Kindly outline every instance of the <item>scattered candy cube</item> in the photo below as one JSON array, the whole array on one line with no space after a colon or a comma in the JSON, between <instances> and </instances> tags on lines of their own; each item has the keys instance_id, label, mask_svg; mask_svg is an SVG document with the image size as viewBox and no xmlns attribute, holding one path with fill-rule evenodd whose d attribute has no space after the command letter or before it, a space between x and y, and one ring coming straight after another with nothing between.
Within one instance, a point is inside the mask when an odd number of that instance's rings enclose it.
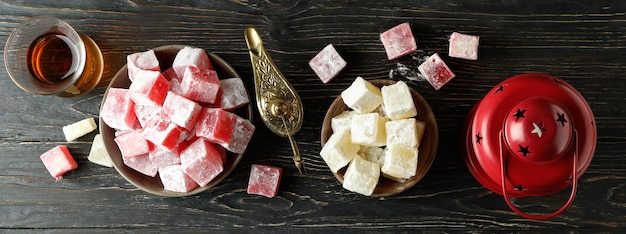
<instances>
[{"instance_id":1,"label":"scattered candy cube","mask_svg":"<svg viewBox=\"0 0 626 234\"><path fill-rule=\"evenodd\" d=\"M113 164L111 160L105 147L103 139L101 135L102 134L97 134L94 138L92 144L89 154L87 158L90 162L103 166L108 167L113 167Z\"/></svg>"},{"instance_id":2,"label":"scattered candy cube","mask_svg":"<svg viewBox=\"0 0 626 234\"><path fill-rule=\"evenodd\" d=\"M419 66L418 69L421 73L432 86L437 90L438 90L444 85L450 81L455 75L440 57L437 53L435 53Z\"/></svg>"},{"instance_id":3,"label":"scattered candy cube","mask_svg":"<svg viewBox=\"0 0 626 234\"><path fill-rule=\"evenodd\" d=\"M91 132L97 128L97 126L93 118L89 118L82 120L69 125L63 127L62 129L66 139L69 142L79 138Z\"/></svg>"},{"instance_id":4,"label":"scattered candy cube","mask_svg":"<svg viewBox=\"0 0 626 234\"><path fill-rule=\"evenodd\" d=\"M351 125L350 129L351 135L351 139L352 143L361 145L366 146L384 146L386 143L385 124L389 119L380 115L377 113L368 113L366 114L358 114L353 116L351 120Z\"/></svg>"},{"instance_id":5,"label":"scattered candy cube","mask_svg":"<svg viewBox=\"0 0 626 234\"><path fill-rule=\"evenodd\" d=\"M133 130L138 123L136 115L134 111L134 103L130 97L130 93L128 89L110 88L107 92L106 96L106 100L100 112L100 116L107 125L112 128L119 130Z\"/></svg>"},{"instance_id":6,"label":"scattered candy cube","mask_svg":"<svg viewBox=\"0 0 626 234\"><path fill-rule=\"evenodd\" d=\"M403 119L386 122L386 145L394 147L396 146L411 147L416 147L419 145L419 141L417 131L417 126L415 118L409 118L407 119Z\"/></svg>"},{"instance_id":7,"label":"scattered candy cube","mask_svg":"<svg viewBox=\"0 0 626 234\"><path fill-rule=\"evenodd\" d=\"M140 70L136 72L136 78L131 84L129 88L131 98L136 105L141 105L148 106L150 105L161 106L166 96L167 92L170 88L169 82L165 79L161 73L157 71L152 71Z\"/></svg>"},{"instance_id":8,"label":"scattered candy cube","mask_svg":"<svg viewBox=\"0 0 626 234\"><path fill-rule=\"evenodd\" d=\"M66 173L79 167L70 153L67 147L63 145L59 145L49 150L41 155L40 158L44 165L51 175L53 177L59 179Z\"/></svg>"},{"instance_id":9,"label":"scattered candy cube","mask_svg":"<svg viewBox=\"0 0 626 234\"><path fill-rule=\"evenodd\" d=\"M378 182L380 175L380 166L376 163L371 162L364 159L357 155L350 163L348 167L344 176L343 188L356 193L362 194L367 196L372 195Z\"/></svg>"},{"instance_id":10,"label":"scattered candy cube","mask_svg":"<svg viewBox=\"0 0 626 234\"><path fill-rule=\"evenodd\" d=\"M357 112L362 114L364 113L368 113L374 110L382 104L382 95L380 89L362 78L363 77L357 77L353 82L346 90L342 91L341 96L345 104Z\"/></svg>"},{"instance_id":11,"label":"scattered candy cube","mask_svg":"<svg viewBox=\"0 0 626 234\"><path fill-rule=\"evenodd\" d=\"M159 62L154 51L149 49L148 51L131 54L127 56L127 66L129 79L134 82L136 75L137 71L142 70L156 71L160 71L160 67Z\"/></svg>"},{"instance_id":12,"label":"scattered candy cube","mask_svg":"<svg viewBox=\"0 0 626 234\"><path fill-rule=\"evenodd\" d=\"M247 194L253 194L265 196L271 198L277 195L281 179L282 173L282 169L277 167L256 164L252 164L251 169L247 190Z\"/></svg>"},{"instance_id":13,"label":"scattered candy cube","mask_svg":"<svg viewBox=\"0 0 626 234\"><path fill-rule=\"evenodd\" d=\"M242 79L238 78L229 78L220 80L219 102L220 108L230 111L234 110L243 106L249 103L249 97L246 89Z\"/></svg>"},{"instance_id":14,"label":"scattered candy cube","mask_svg":"<svg viewBox=\"0 0 626 234\"><path fill-rule=\"evenodd\" d=\"M188 192L198 187L199 185L185 173L182 165L178 164L159 168L158 173L165 190L176 192Z\"/></svg>"},{"instance_id":15,"label":"scattered candy cube","mask_svg":"<svg viewBox=\"0 0 626 234\"><path fill-rule=\"evenodd\" d=\"M195 125L199 116L202 107L197 103L173 92L168 92L162 108L161 113L165 115L173 122L179 126L184 128L190 131Z\"/></svg>"},{"instance_id":16,"label":"scattered candy cube","mask_svg":"<svg viewBox=\"0 0 626 234\"><path fill-rule=\"evenodd\" d=\"M382 87L381 90L383 102L384 110L386 116L393 120L408 118L413 117L417 115L417 111L409 88L407 84L403 81L399 81L394 84Z\"/></svg>"},{"instance_id":17,"label":"scattered candy cube","mask_svg":"<svg viewBox=\"0 0 626 234\"><path fill-rule=\"evenodd\" d=\"M204 50L200 48L184 47L177 54L173 62L172 67L174 70L177 77L182 79L183 76L187 67L191 67L195 68L199 70L212 70L212 65L208 56Z\"/></svg>"},{"instance_id":18,"label":"scattered candy cube","mask_svg":"<svg viewBox=\"0 0 626 234\"><path fill-rule=\"evenodd\" d=\"M309 65L316 74L321 80L324 84L328 82L338 75L339 72L346 67L347 63L338 53L332 44L329 44L317 54L314 58L309 61Z\"/></svg>"},{"instance_id":19,"label":"scattered candy cube","mask_svg":"<svg viewBox=\"0 0 626 234\"><path fill-rule=\"evenodd\" d=\"M185 97L198 102L210 103L211 104L216 101L218 92L220 87L220 83L216 71L212 70L201 70L194 67L187 67L184 73L183 77L181 81L181 87L183 94Z\"/></svg>"},{"instance_id":20,"label":"scattered candy cube","mask_svg":"<svg viewBox=\"0 0 626 234\"><path fill-rule=\"evenodd\" d=\"M222 157L220 153L213 144L201 138L199 138L183 150L180 155L181 163L184 169L185 173L201 186L205 186L223 171L223 164Z\"/></svg>"},{"instance_id":21,"label":"scattered candy cube","mask_svg":"<svg viewBox=\"0 0 626 234\"><path fill-rule=\"evenodd\" d=\"M479 36L469 35L453 32L450 37L449 42L450 42L449 47L449 56L459 58L471 60L477 60L478 54Z\"/></svg>"},{"instance_id":22,"label":"scattered candy cube","mask_svg":"<svg viewBox=\"0 0 626 234\"><path fill-rule=\"evenodd\" d=\"M417 169L418 157L418 149L414 147L391 146L393 147L387 147L384 159L384 163L381 169L382 173L388 176L404 179L408 179L415 175Z\"/></svg>"},{"instance_id":23,"label":"scattered candy cube","mask_svg":"<svg viewBox=\"0 0 626 234\"><path fill-rule=\"evenodd\" d=\"M347 131L334 132L327 141L320 152L320 155L329 167L332 172L336 172L350 163L351 160L356 156L361 146L352 143L350 136L351 135L350 131L346 130Z\"/></svg>"},{"instance_id":24,"label":"scattered candy cube","mask_svg":"<svg viewBox=\"0 0 626 234\"><path fill-rule=\"evenodd\" d=\"M411 30L409 23L402 23L380 34L380 39L382 42L386 51L389 60L393 60L411 53L417 50L417 44Z\"/></svg>"}]
</instances>

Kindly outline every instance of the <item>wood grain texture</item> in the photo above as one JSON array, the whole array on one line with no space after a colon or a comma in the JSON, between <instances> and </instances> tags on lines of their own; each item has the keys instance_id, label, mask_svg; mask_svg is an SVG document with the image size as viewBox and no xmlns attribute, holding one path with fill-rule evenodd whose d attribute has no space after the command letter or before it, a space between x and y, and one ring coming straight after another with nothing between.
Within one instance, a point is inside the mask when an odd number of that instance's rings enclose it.
<instances>
[{"instance_id":1,"label":"wood grain texture","mask_svg":"<svg viewBox=\"0 0 626 234\"><path fill-rule=\"evenodd\" d=\"M13 84L6 72L0 72L0 228L6 230L86 231L96 228L113 231L170 231L212 229L228 230L253 229L263 232L332 231L340 228L349 231L434 231L455 232L478 231L624 231L626 227L626 95L626 59L626 4L619 1L415 1L388 0L384 1L262 1L258 0L220 1L114 1L0 1L0 44L4 44L12 29L30 16L51 15L64 19L79 31L92 37L101 48L105 62L105 78L110 78L125 64L125 55L168 44L195 45L217 54L236 68L248 87L253 87L252 72L242 30L252 26L258 30L270 54L302 98L305 114L302 130L295 136L306 164L308 175L299 175L293 165L289 140L273 135L255 115L257 130L241 164L227 179L213 189L191 197L163 198L148 194L132 186L112 169L93 164L86 160L95 132L70 143L65 142L61 127L88 117L97 117L104 88L75 99L29 95ZM542 72L562 78L578 89L590 104L597 122L598 140L594 159L581 179L576 199L564 213L548 221L527 221L509 210L502 197L488 191L471 176L463 161L461 146L463 122L470 108L496 84L508 77L525 72ZM409 81L429 103L437 119L440 139L436 159L428 174L414 187L399 195L383 198L365 197L343 189L320 157L320 128L326 110L335 97L359 75L368 79L387 78L398 63L416 67L417 61L409 56L395 61L388 61L378 34L402 22L410 22L420 50L429 53L439 52L458 76L439 91L420 81ZM278 166L284 170L279 196L271 199L245 193L251 165L256 163ZM349 64L339 77L323 85L306 63L328 43L332 43ZM79 168L58 181L49 176L38 156L58 144L66 144L79 163ZM447 57L447 36L454 31L480 35L479 61L469 61ZM565 201L569 190L549 197L516 199L515 203L530 211L544 212L556 209Z\"/></svg>"}]
</instances>

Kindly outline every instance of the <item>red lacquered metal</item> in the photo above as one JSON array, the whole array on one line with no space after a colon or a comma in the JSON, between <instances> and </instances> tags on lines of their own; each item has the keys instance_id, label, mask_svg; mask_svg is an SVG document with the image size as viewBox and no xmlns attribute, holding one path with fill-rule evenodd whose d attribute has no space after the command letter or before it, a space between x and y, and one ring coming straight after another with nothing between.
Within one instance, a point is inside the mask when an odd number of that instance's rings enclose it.
<instances>
[{"instance_id":1,"label":"red lacquered metal","mask_svg":"<svg viewBox=\"0 0 626 234\"><path fill-rule=\"evenodd\" d=\"M595 149L597 137L594 118L591 109L581 94L563 80L544 74L531 73L514 76L504 81L495 87L478 103L473 107L466 121L466 131L464 136L465 148L465 161L471 173L482 185L494 192L504 196L511 209L522 216L533 219L546 219L558 215L572 202L577 186L577 180L590 164ZM511 204L508 197L544 196L553 194L571 186L572 188L570 199L556 212L546 215L529 215L519 210Z\"/></svg>"}]
</instances>

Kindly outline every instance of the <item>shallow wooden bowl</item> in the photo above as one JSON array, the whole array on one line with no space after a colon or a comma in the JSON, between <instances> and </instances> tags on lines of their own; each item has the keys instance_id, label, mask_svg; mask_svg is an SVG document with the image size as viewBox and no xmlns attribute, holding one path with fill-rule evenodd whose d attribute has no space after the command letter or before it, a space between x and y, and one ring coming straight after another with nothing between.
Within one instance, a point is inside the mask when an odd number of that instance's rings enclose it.
<instances>
[{"instance_id":1,"label":"shallow wooden bowl","mask_svg":"<svg viewBox=\"0 0 626 234\"><path fill-rule=\"evenodd\" d=\"M381 177L372 195L378 197L391 196L402 192L412 187L423 178L433 163L438 145L438 130L435 117L430 107L424 98L418 92L411 88L410 90L417 110L417 115L415 118L426 123L424 135L419 146L418 160L418 164L416 172L414 176L403 182L399 182L389 179ZM322 148L332 134L331 119L344 111L349 110L339 95L330 106L325 116L322 127L321 136ZM389 80L368 80L369 82L378 87L395 84L397 81ZM337 173L333 173L338 180L342 183L347 166L338 171Z\"/></svg>"},{"instance_id":2,"label":"shallow wooden bowl","mask_svg":"<svg viewBox=\"0 0 626 234\"><path fill-rule=\"evenodd\" d=\"M117 145L114 141L115 135L115 130L111 128L100 118L99 121L99 129L104 141L105 146L116 170L128 181L139 188L149 193L161 196L172 197L177 197L193 195L206 190L216 185L229 175L241 161L243 154L234 154L229 152L225 163L223 172L208 184L185 193L175 192L164 190L163 185L158 175L155 177L150 177L138 172L124 164L120 151ZM161 65L163 71L171 66L176 55L180 49L184 48L184 45L168 45L153 49ZM213 53L207 52L214 69L218 74L221 79L225 78L240 77L236 71L225 61ZM131 83L128 77L128 71L125 65L116 74L109 85L103 99L102 103L105 102L107 93L110 88L128 88ZM238 109L235 113L244 118L251 120L252 106L249 104Z\"/></svg>"}]
</instances>

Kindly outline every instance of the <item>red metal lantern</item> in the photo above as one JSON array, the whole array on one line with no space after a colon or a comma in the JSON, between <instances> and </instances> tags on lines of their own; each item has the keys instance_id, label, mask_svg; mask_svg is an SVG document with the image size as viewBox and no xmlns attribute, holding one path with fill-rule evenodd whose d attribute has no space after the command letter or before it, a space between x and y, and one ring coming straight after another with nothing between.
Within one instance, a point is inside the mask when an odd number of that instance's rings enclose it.
<instances>
[{"instance_id":1,"label":"red metal lantern","mask_svg":"<svg viewBox=\"0 0 626 234\"><path fill-rule=\"evenodd\" d=\"M597 136L594 117L589 105L578 91L561 79L544 74L530 73L515 76L505 80L496 86L478 103L473 107L466 121L464 137L465 162L473 176L484 186L495 193L503 195L509 207L521 216L532 219L549 219L563 212L573 200L577 185L577 180L589 166L594 154ZM557 211L544 215L533 215L523 212L511 203L510 197L544 196L556 193L571 186L572 191L568 201Z\"/></svg>"}]
</instances>

